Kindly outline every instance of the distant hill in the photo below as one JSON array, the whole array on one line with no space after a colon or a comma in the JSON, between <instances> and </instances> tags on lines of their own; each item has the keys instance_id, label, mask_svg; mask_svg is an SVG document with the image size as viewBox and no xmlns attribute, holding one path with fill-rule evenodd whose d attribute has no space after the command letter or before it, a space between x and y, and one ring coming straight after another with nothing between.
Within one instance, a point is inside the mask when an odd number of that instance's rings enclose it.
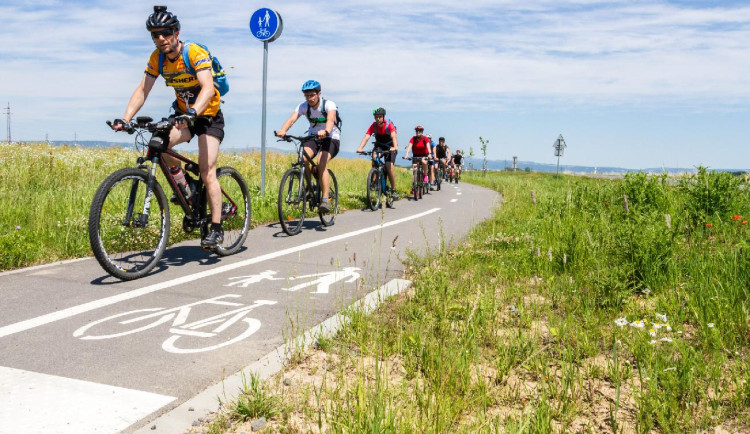
<instances>
[{"instance_id":1,"label":"distant hill","mask_svg":"<svg viewBox=\"0 0 750 434\"><path fill-rule=\"evenodd\" d=\"M680 168L668 167L633 169L605 166L586 166L560 164L559 171L563 173L608 174L622 174L633 172L660 173L664 172L672 174L689 173L695 172L695 168ZM50 141L54 145L61 145L91 147L116 147L131 148L133 143L129 142L83 141L74 142L69 141ZM540 163L529 161L517 161L517 170L539 172L557 172L557 164ZM512 169L512 160L487 160L487 170L499 171ZM480 171L484 162L479 158L466 158L465 167ZM365 158L353 152L346 151L341 151L337 157L341 158L354 159ZM288 148L266 147L268 151L283 153L294 152ZM241 152L246 151L260 151L259 146L247 149L239 148L223 148L223 149ZM718 169L712 168L712 170L740 173L746 173L747 169ZM397 165L407 167L408 161L399 158Z\"/></svg>"}]
</instances>

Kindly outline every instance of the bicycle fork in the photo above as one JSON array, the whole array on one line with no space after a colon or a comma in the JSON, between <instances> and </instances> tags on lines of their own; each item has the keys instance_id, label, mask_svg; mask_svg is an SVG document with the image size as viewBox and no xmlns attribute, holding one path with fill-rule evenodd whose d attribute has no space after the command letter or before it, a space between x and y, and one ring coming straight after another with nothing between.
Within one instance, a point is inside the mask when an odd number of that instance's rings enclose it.
<instances>
[{"instance_id":1,"label":"bicycle fork","mask_svg":"<svg viewBox=\"0 0 750 434\"><path fill-rule=\"evenodd\" d=\"M137 179L133 179L131 187L125 216L123 220L123 226L145 227L147 225L150 209L150 203L153 196L153 190L155 182L155 173L158 162L158 157L154 157L149 172L144 202L141 214L138 217L136 221L133 221L133 212L135 208L135 203L139 182Z\"/></svg>"}]
</instances>

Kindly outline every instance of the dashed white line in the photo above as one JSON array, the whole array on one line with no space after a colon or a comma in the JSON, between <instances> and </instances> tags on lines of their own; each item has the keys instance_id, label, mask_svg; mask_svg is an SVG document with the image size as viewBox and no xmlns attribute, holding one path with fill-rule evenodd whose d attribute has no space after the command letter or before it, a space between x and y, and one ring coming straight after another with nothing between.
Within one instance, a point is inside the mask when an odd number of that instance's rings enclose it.
<instances>
[{"instance_id":1,"label":"dashed white line","mask_svg":"<svg viewBox=\"0 0 750 434\"><path fill-rule=\"evenodd\" d=\"M459 200L457 199L451 199L450 202L453 203L457 202Z\"/></svg>"},{"instance_id":2,"label":"dashed white line","mask_svg":"<svg viewBox=\"0 0 750 434\"><path fill-rule=\"evenodd\" d=\"M418 214L362 229L270 253L235 263L214 268L205 271L184 276L168 281L159 283L117 295L93 301L27 320L8 325L0 328L0 338L58 321L100 308L145 295L189 282L268 260L331 243L416 219L437 212L441 208L434 208Z\"/></svg>"}]
</instances>

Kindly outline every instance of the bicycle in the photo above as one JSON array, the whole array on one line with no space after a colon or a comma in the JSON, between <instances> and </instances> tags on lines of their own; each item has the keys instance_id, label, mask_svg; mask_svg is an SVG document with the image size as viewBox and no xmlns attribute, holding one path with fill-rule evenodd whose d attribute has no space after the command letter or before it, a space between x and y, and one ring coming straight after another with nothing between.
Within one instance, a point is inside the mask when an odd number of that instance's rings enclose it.
<instances>
[{"instance_id":1,"label":"bicycle","mask_svg":"<svg viewBox=\"0 0 750 434\"><path fill-rule=\"evenodd\" d=\"M415 201L421 199L425 193L429 191L429 184L424 182L424 173L421 162L424 157L408 157L404 156L403 159L412 160L412 170L413 174L412 185L412 194Z\"/></svg>"},{"instance_id":2,"label":"bicycle","mask_svg":"<svg viewBox=\"0 0 750 434\"><path fill-rule=\"evenodd\" d=\"M368 173L366 181L367 185L366 190L368 208L375 212L380 206L381 195L385 195L386 206L392 209L394 200L393 194L395 190L388 188L387 179L387 175L385 171L385 166L384 157L391 154L391 151L373 150L359 153L366 156L374 156L373 161L376 165Z\"/></svg>"},{"instance_id":3,"label":"bicycle","mask_svg":"<svg viewBox=\"0 0 750 434\"><path fill-rule=\"evenodd\" d=\"M318 140L316 135L312 135L303 137L299 136L286 135L278 141L296 142L297 152L297 160L284 174L280 184L277 205L279 220L284 232L291 236L298 234L304 222L307 205L312 212L317 208L318 215L322 224L327 227L333 225L338 211L338 187L336 178L332 170L327 169L330 179L328 195L331 207L329 212L320 211L320 187L317 177L317 164L305 153L303 144L311 140ZM313 176L308 176L305 161L309 162Z\"/></svg>"},{"instance_id":4,"label":"bicycle","mask_svg":"<svg viewBox=\"0 0 750 434\"><path fill-rule=\"evenodd\" d=\"M207 234L211 216L208 211L207 192L201 178L198 164L168 148L169 132L176 121L164 118L155 124L151 117L139 116L136 120L124 125L124 131L135 135L135 147L141 154L137 159L137 166L120 169L108 176L97 189L90 208L88 226L89 241L95 257L104 270L114 277L127 281L142 277L149 273L160 260L167 246L170 230L170 209L168 200L156 177L156 171L159 167L184 214L182 228L188 234L198 228L202 239ZM238 171L230 167L219 167L217 171L217 178L221 186L222 198L222 222L224 230L224 243L213 251L218 255L225 256L238 252L247 238L251 216L251 205L246 182ZM163 156L168 155L185 163L184 173L187 183L185 191L178 184ZM151 133L150 139L146 142L145 133ZM156 206L156 212L151 211L152 206ZM190 178L192 173L197 179Z\"/></svg>"},{"instance_id":5,"label":"bicycle","mask_svg":"<svg viewBox=\"0 0 750 434\"><path fill-rule=\"evenodd\" d=\"M439 191L441 190L441 185L445 174L442 161L438 160L436 162L435 176L435 180L436 190Z\"/></svg>"}]
</instances>

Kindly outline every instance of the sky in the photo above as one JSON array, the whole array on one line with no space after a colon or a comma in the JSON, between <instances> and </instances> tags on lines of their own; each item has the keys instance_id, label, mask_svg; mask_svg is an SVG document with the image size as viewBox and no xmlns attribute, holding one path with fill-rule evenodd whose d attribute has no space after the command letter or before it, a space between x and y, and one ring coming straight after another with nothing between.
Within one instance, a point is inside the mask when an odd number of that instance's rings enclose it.
<instances>
[{"instance_id":1,"label":"sky","mask_svg":"<svg viewBox=\"0 0 750 434\"><path fill-rule=\"evenodd\" d=\"M257 8L270 7L283 18L283 33L268 46L267 147L285 148L271 136L302 99L301 84L310 78L322 82L323 97L337 103L343 121L341 150L355 151L372 119L372 110L381 105L398 128L402 151L418 123L435 138L443 135L450 147L481 156L479 137L489 140L486 158L555 163L553 144L560 134L568 144L560 164L639 169L643 168L704 166L715 169L750 169L750 1L586 0L401 0L316 2L289 0L276 2L191 0L166 3L182 22L181 39L205 43L226 68L231 88L222 107L226 122L223 149L260 147L262 122L263 43L251 36L248 19ZM121 116L154 47L144 23L152 11L153 1L0 0L0 53L4 66L0 79L0 108L11 107L11 133L14 141L71 140L131 141L131 136L111 131L104 122ZM174 94L159 78L140 114L158 118L166 116ZM302 135L308 122L302 117L290 132ZM7 115L0 122L7 128Z\"/></svg>"}]
</instances>

